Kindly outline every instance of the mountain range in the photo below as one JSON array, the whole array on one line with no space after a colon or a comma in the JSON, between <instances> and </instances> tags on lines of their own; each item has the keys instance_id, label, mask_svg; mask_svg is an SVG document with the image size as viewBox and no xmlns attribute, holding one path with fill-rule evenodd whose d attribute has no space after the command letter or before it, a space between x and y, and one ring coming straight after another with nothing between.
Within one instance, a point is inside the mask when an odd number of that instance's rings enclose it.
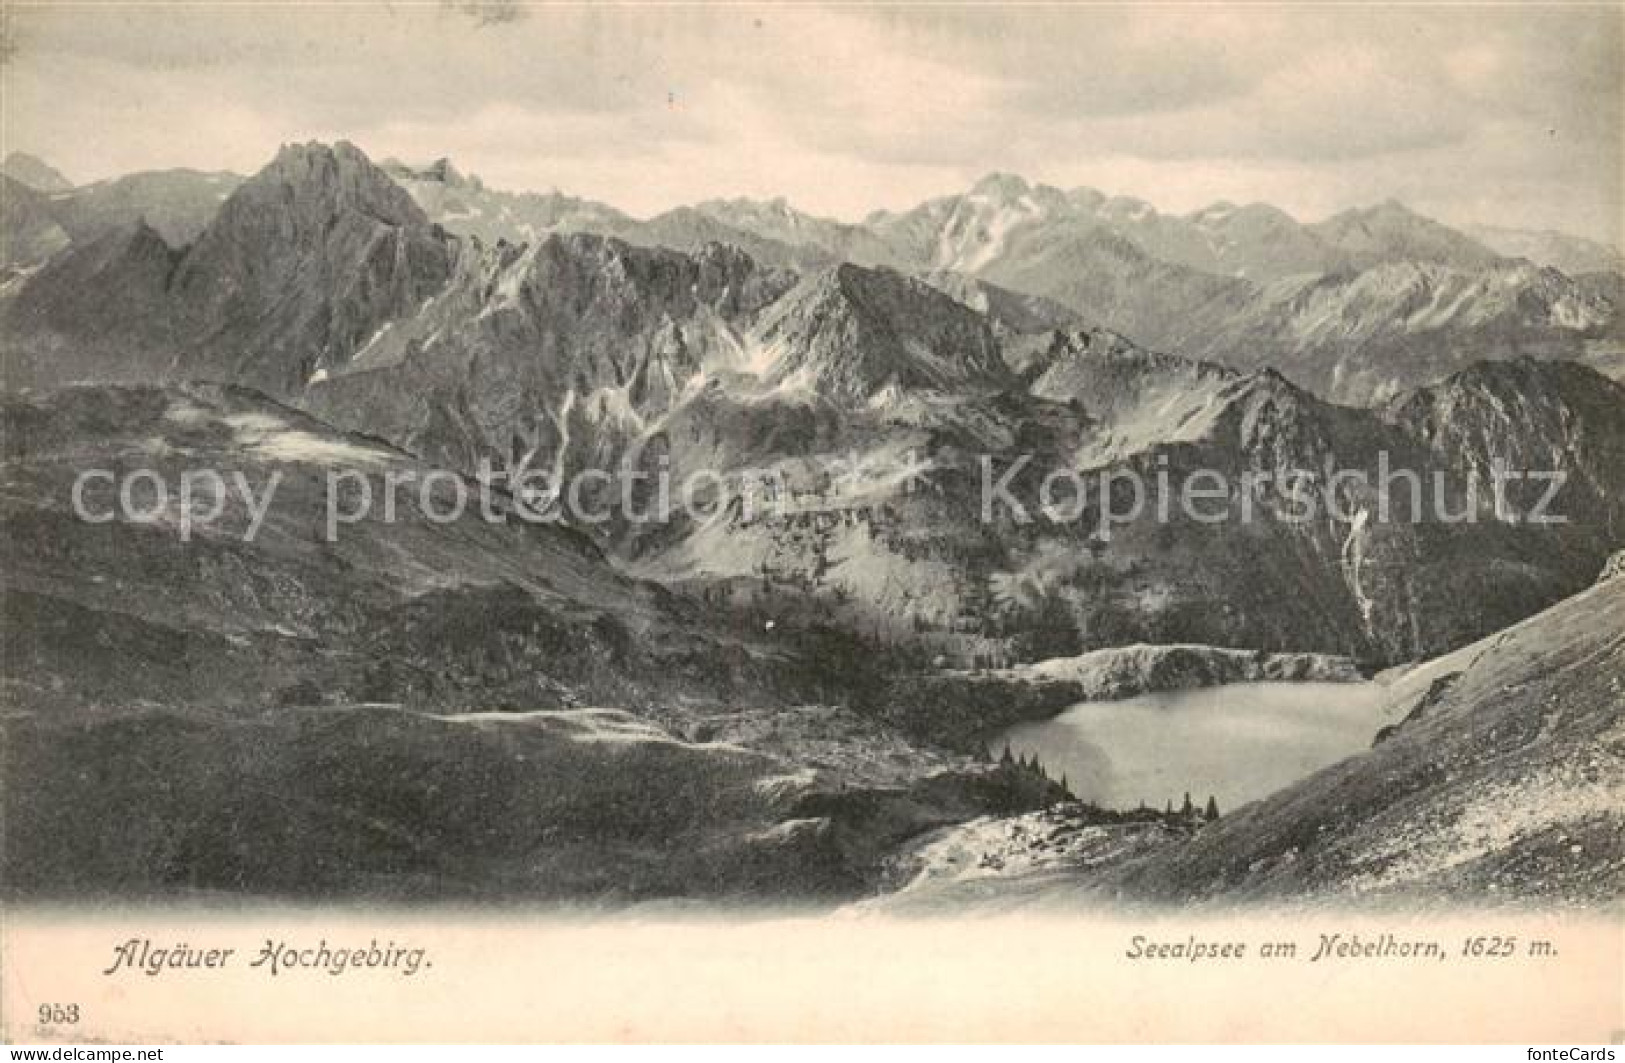
<instances>
[{"instance_id":1,"label":"mountain range","mask_svg":"<svg viewBox=\"0 0 1625 1063\"><path fill-rule=\"evenodd\" d=\"M1153 353L1111 331L1077 324L1079 310L963 273L980 263L955 246L925 275L847 262L800 274L716 241L687 252L588 233L552 233L526 245L447 232L404 188L350 144L291 146L232 193L193 243L176 248L141 220L71 246L27 278L2 306L10 382L214 380L245 386L469 475L538 464L559 478L627 463L720 474L715 517L648 526L615 518L593 530L608 551L640 574L683 586L783 584L784 608L909 643L922 630L956 641L992 581L1037 580L1046 593L974 633L1002 644L1018 634L1068 652L1129 637L1349 653L1387 662L1450 649L1576 589L1592 576L1618 533L1625 434L1620 387L1569 361L1485 362L1372 407L1334 406L1270 367ZM977 455L1032 465L1012 483L1030 501L1048 469L1192 471L1202 465L1237 473L1349 467L1375 477L1379 454L1463 479L1510 455L1573 474L1569 503L1584 520L1561 527L1368 523L1369 497L1349 497L1349 521L1300 525L1282 518L1279 492L1260 521L1218 534L1191 521L1136 520L1073 561L1094 526L979 520ZM1296 303L1307 310L1348 286L1396 275L1439 285L1484 252L1428 222L1404 246L1462 264L1382 264L1341 280L1309 280ZM870 227L900 244L900 233L969 231L967 217L1019 192L1039 205L1066 198L1007 177ZM1369 257L1407 215L1392 206L1330 222L1321 240ZM770 478L790 485L797 511L741 518L748 496ZM1260 548L1294 559L1261 578L1246 561ZM416 178L482 187L444 165ZM1104 201L1087 209L1150 221L1140 208ZM1388 365L1367 345L1360 373ZM840 462L875 473L831 479ZM1386 576L1397 556L1408 559L1401 579ZM1201 274L1221 289L1248 282ZM1543 275L1526 262L1493 268Z\"/></svg>"},{"instance_id":2,"label":"mountain range","mask_svg":"<svg viewBox=\"0 0 1625 1063\"><path fill-rule=\"evenodd\" d=\"M95 714L124 699L157 713L141 726L227 744L255 779L318 764L288 709L374 705L346 741L395 742L402 763L425 764L446 740L472 758L521 749L551 763L561 745L634 744L701 806L725 809L714 835L677 837L708 854L647 889L729 891L834 865L842 890L869 880L880 849L929 826L1047 803L1050 783L978 761L926 715L899 719L889 691L898 676L1016 664L1141 641L1341 656L1369 670L1449 653L1584 591L1625 535L1625 387L1584 363L1617 337L1620 279L1517 260L1391 202L1308 226L1263 205L1165 217L1146 204L992 175L967 192L852 225L804 216L784 203L710 202L641 221L585 199L494 192L448 163L380 165L343 143L290 145L248 179L177 171L52 192L6 181L7 278L0 299L7 456L6 689L13 704ZM605 520L493 529L478 519L363 524L340 546L318 540L320 475L353 464L378 471L444 469L473 484L498 471L706 474L706 506L651 523L615 510ZM88 460L220 467L296 483L268 538L242 545L228 531L182 549L173 523L85 525L63 509L74 472ZM1204 471L1267 485L1226 497L1250 519L1216 522L1150 510L1104 524L1112 487L1079 493L1071 517L1045 516L1046 475L1055 470L1104 482L1131 474L1181 487ZM535 839L493 835L490 848L413 850L387 815L375 838L344 817L382 782L365 773L322 797L308 829L416 876L468 854L482 873L537 883L504 861ZM1504 465L1564 475L1559 525L1506 522L1466 483ZM617 847L586 845L594 817L555 791L480 793L477 771L446 779L461 800L540 801L539 817L613 867ZM1438 480L1449 509L1477 519L1384 519L1372 483L1387 464ZM132 856L56 848L47 806L32 804L24 853L42 869L138 862L158 883L162 844ZM613 830L646 870L668 858L672 835L633 814ZM272 864L242 856L208 868L200 883L286 884ZM1310 470L1337 507L1310 521L1294 519L1287 475ZM443 723L475 711L605 707L612 714ZM159 804L149 837L172 838L188 809ZM74 789L64 761L45 760L40 794ZM44 748L59 735L31 718L18 748ZM230 732L193 734L192 714L220 710ZM981 512L997 469L1016 505ZM115 731L78 734L89 750L134 739ZM214 852L224 816L185 844ZM144 782L123 777L111 791L140 802ZM607 476L584 508L613 510ZM164 611L133 617L134 601L163 601Z\"/></svg>"},{"instance_id":3,"label":"mountain range","mask_svg":"<svg viewBox=\"0 0 1625 1063\"><path fill-rule=\"evenodd\" d=\"M1270 366L1331 399L1367 405L1447 374L1478 358L1518 355L1585 359L1616 376L1623 364L1619 251L1583 238L1494 227L1452 229L1391 200L1306 225L1271 205L1219 203L1184 215L1163 214L1146 202L1082 189L1067 191L995 173L961 193L849 223L808 215L783 201L713 200L639 220L604 204L564 194L498 192L444 159L421 166L386 160L379 168L412 195L430 222L483 243L533 244L548 235L586 232L691 253L714 241L739 248L760 264L806 273L843 262L935 276L974 276L1027 297L1044 298L1145 347L1252 368ZM79 242L142 219L174 247L195 240L242 178L180 170L138 174L70 190L41 162L18 156L10 175L47 196L33 213ZM60 238L10 238L12 265L33 266L62 247ZM23 218L7 229L26 231Z\"/></svg>"}]
</instances>

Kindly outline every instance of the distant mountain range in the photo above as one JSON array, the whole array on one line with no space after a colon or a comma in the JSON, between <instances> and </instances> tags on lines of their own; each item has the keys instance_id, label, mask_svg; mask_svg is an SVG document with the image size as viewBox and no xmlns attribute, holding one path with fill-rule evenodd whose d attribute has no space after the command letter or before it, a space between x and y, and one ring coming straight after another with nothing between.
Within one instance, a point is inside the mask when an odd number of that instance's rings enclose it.
<instances>
[{"instance_id":1,"label":"distant mountain range","mask_svg":"<svg viewBox=\"0 0 1625 1063\"><path fill-rule=\"evenodd\" d=\"M1162 214L1148 203L1082 189L1063 191L1006 174L989 175L965 193L936 199L901 213L878 212L857 225L811 216L782 201L717 200L638 220L604 204L559 193L497 192L443 159L421 166L387 160L379 168L409 193L429 222L484 243L533 244L550 234L589 233L692 253L714 242L738 247L759 264L805 273L843 262L938 277L976 277L1025 297L1043 299L1151 348L1248 367L1271 366L1338 402L1370 403L1447 374L1480 357L1534 356L1584 359L1615 376L1625 371L1624 292L1618 251L1581 238L1491 228L1457 231L1390 201L1307 225L1266 204L1219 204L1185 215ZM34 268L71 241L83 243L140 220L177 248L198 238L241 178L182 170L138 174L72 190L40 161L16 155L10 175L46 196L7 195L8 267Z\"/></svg>"},{"instance_id":2,"label":"distant mountain range","mask_svg":"<svg viewBox=\"0 0 1625 1063\"><path fill-rule=\"evenodd\" d=\"M444 164L396 180L349 144L288 146L260 173L237 186L194 241L178 248L141 220L70 245L21 282L1 306L8 383L216 379L254 388L341 428L385 439L427 461L467 472L537 462L559 477L635 460L723 474L715 520L648 527L617 520L592 530L604 548L635 571L676 585L775 586L789 610L904 643L925 630L956 638L994 580L1038 581L1050 596L978 625L980 639L1016 634L1052 652L1137 638L1352 653L1388 662L1444 650L1527 613L1590 580L1625 520L1625 390L1586 369L1560 362L1476 362L1508 338L1559 344L1553 319L1591 321L1574 282L1556 271L1504 260L1393 205L1336 219L1304 238L1371 260L1383 246L1450 260L1383 262L1358 271L1279 280L1266 287L1153 259L1125 237L1075 217L1054 226L994 223L999 209L1074 211L1073 198L1002 177L904 216L871 218L869 231L896 249L937 249L921 274L846 262L800 273L712 239L687 252L589 233L551 233L524 244L450 233L423 209L425 183L468 197L455 212L480 216L482 187ZM1076 562L1090 530L978 522L976 454L1039 459L1016 487L1031 497L1041 468L1128 468L1319 469L1329 460L1373 472L1379 452L1463 475L1510 451L1575 473L1571 503L1588 519L1563 529L1293 524L1274 518L1240 529L1138 520ZM1278 317L1227 322L1236 357L1207 361L1150 352L1079 310L1141 308L1171 291L1185 294L1142 323L1189 335L1219 307L1279 307ZM790 482L803 511L748 521L737 516L753 484L776 476ZM832 483L824 470L841 461L892 470L921 454L924 492L893 478ZM1331 405L1300 384L1306 378L1386 397L1368 410ZM1105 200L1076 209L1151 222L1141 208ZM1261 575L1251 560L1261 552L1293 561ZM802 224L776 206L770 212L777 235ZM1257 355L1253 342L1291 345L1278 360Z\"/></svg>"},{"instance_id":3,"label":"distant mountain range","mask_svg":"<svg viewBox=\"0 0 1625 1063\"><path fill-rule=\"evenodd\" d=\"M1324 655L1347 676L1459 650L1586 589L1625 537L1625 387L1583 363L1616 348L1621 278L1516 260L1391 202L1308 226L1263 205L1164 217L1146 204L990 176L968 192L851 225L807 216L780 202L713 202L640 221L585 199L495 192L447 163L377 166L352 144L290 144L250 178L171 171L51 192L2 176L7 257L0 306L4 638L0 682L9 822L5 882L51 894L83 889L556 896L857 895L902 840L940 826L1057 805L1066 789L1034 767L977 760L974 743L996 721L972 699L901 713L900 685L933 693L1013 664L1132 644L1202 644L1263 674L1271 653ZM1458 809L1472 797L1441 778L1432 750L1473 758L1461 778L1508 782L1486 766L1531 723L1552 756L1596 749L1611 722L1606 688L1575 661L1616 644L1617 585L1512 630L1517 667L1457 658L1463 693L1434 692L1377 752L1333 769L1325 795L1298 789L1195 833L1163 836L1144 862L1101 864L1088 882L1145 896L1322 888L1327 844L1382 855L1382 828L1432 840L1393 780ZM449 469L465 485L503 469L600 474L582 502L605 521L429 520L425 501L322 537L322 476L346 467L407 474ZM148 523L76 520L68 489L89 466L227 469L253 485L287 481L262 536L244 542L245 508L187 542L168 509ZM1115 476L1184 487L1201 471L1222 473L1250 518L1214 522L1152 505L1105 526ZM1503 521L1466 479L1506 465L1564 474L1557 526ZM707 477L700 505L653 522L613 508L613 472ZM1385 467L1418 473L1460 519L1384 520L1373 484ZM1309 471L1338 506L1297 520L1286 474ZM1049 472L1091 477L1069 516L1043 515ZM1571 818L1539 823L1538 858L1562 857ZM1010 505L984 513L988 478L1007 470ZM293 812L262 796L291 779L302 794ZM1344 791L1378 827L1337 821ZM1521 510L1545 491L1538 482L1510 489ZM1585 869L1564 890L1606 894ZM1552 715L1553 698L1573 692L1577 713ZM177 763L181 787L145 764Z\"/></svg>"}]
</instances>

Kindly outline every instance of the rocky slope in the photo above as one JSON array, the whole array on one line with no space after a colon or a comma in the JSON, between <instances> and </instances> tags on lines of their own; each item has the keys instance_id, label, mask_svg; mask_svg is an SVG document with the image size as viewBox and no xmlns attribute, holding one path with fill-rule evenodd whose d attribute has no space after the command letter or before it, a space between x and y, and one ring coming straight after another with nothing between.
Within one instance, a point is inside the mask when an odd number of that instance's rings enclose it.
<instances>
[{"instance_id":1,"label":"rocky slope","mask_svg":"<svg viewBox=\"0 0 1625 1063\"><path fill-rule=\"evenodd\" d=\"M1392 682L1386 716L1404 721L1381 732L1373 748L1192 831L1157 822L1114 822L1091 808L1063 805L1039 814L979 820L923 837L893 867L901 890L870 905L912 911L1123 905L1230 906L1255 903L1450 905L1526 904L1584 906L1613 903L1625 887L1625 733L1625 580L1606 573L1596 586L1494 636L1415 668Z\"/></svg>"},{"instance_id":2,"label":"rocky slope","mask_svg":"<svg viewBox=\"0 0 1625 1063\"><path fill-rule=\"evenodd\" d=\"M16 151L7 154L0 166L0 174L38 192L49 194L68 191L73 185L61 173L37 157Z\"/></svg>"},{"instance_id":3,"label":"rocky slope","mask_svg":"<svg viewBox=\"0 0 1625 1063\"><path fill-rule=\"evenodd\" d=\"M1248 368L1272 367L1333 400L1365 405L1440 377L1482 358L1533 354L1555 358L1580 358L1592 343L1619 334L1619 303L1605 290L1523 262L1494 263L1471 269L1412 261L1380 263L1360 271L1302 275L1261 286L1163 262L1117 234L1071 224L1017 232L1002 255L982 268L981 275L1003 286L1048 297L1148 347Z\"/></svg>"},{"instance_id":4,"label":"rocky slope","mask_svg":"<svg viewBox=\"0 0 1625 1063\"><path fill-rule=\"evenodd\" d=\"M513 243L533 243L549 234L584 231L613 232L631 220L609 206L555 192L512 194L487 188L478 177L464 174L448 159L444 158L418 167L387 158L378 166L409 193L426 215L452 233L477 237L487 245L503 240Z\"/></svg>"},{"instance_id":5,"label":"rocky slope","mask_svg":"<svg viewBox=\"0 0 1625 1063\"><path fill-rule=\"evenodd\" d=\"M1404 895L1493 900L1496 895L1588 903L1616 897L1625 885L1625 736L1620 727L1625 703L1625 583L1614 577L1506 631L1433 663L1425 687L1420 674L1395 686L1395 703L1412 705L1407 720L1365 756L1354 758L1221 820L1192 841L1106 876L1107 888L1148 896L1198 898Z\"/></svg>"},{"instance_id":6,"label":"rocky slope","mask_svg":"<svg viewBox=\"0 0 1625 1063\"><path fill-rule=\"evenodd\" d=\"M53 215L47 195L7 175L0 175L0 270L4 270L4 283L9 290L31 271L48 260L68 245L70 237Z\"/></svg>"},{"instance_id":7,"label":"rocky slope","mask_svg":"<svg viewBox=\"0 0 1625 1063\"><path fill-rule=\"evenodd\" d=\"M351 145L342 142L331 149L318 145L291 146L226 200L216 218L179 260L171 286L178 326L189 345L177 369L182 376L233 380L282 398L299 392L312 374L341 367L388 322L414 310L440 290L450 272L450 255L443 234L432 228L416 204Z\"/></svg>"},{"instance_id":8,"label":"rocky slope","mask_svg":"<svg viewBox=\"0 0 1625 1063\"><path fill-rule=\"evenodd\" d=\"M446 282L451 254L443 234L431 227L413 201L349 144L332 148L315 144L286 147L270 165L231 194L193 245L175 251L145 222L111 230L60 255L4 307L7 342L6 376L10 384L87 379L204 378L246 384L279 398L295 395L317 371L342 365L385 323L420 305ZM83 318L62 308L110 298L121 308Z\"/></svg>"},{"instance_id":9,"label":"rocky slope","mask_svg":"<svg viewBox=\"0 0 1625 1063\"><path fill-rule=\"evenodd\" d=\"M1595 537L1596 549L1607 551L1625 535L1625 499L1621 498L1614 471L1625 464L1625 386L1576 365L1523 359L1482 363L1415 392L1390 406L1383 415L1413 438L1425 440L1432 451L1453 468L1473 472L1487 483L1498 467L1507 470L1550 470L1561 474L1564 482L1553 502L1553 513L1575 527L1575 534ZM1547 483L1523 481L1507 485L1507 498L1518 511L1528 512L1548 489Z\"/></svg>"},{"instance_id":10,"label":"rocky slope","mask_svg":"<svg viewBox=\"0 0 1625 1063\"><path fill-rule=\"evenodd\" d=\"M851 224L806 214L780 198L770 201L740 199L704 201L694 206L694 210L734 229L791 248L802 247L816 249L831 263L847 262L862 266L901 266L906 264L884 238L862 224Z\"/></svg>"},{"instance_id":11,"label":"rocky slope","mask_svg":"<svg viewBox=\"0 0 1625 1063\"><path fill-rule=\"evenodd\" d=\"M137 173L83 186L51 198L54 215L76 241L91 240L110 230L141 222L155 229L171 246L179 248L197 239L218 214L223 203L244 179L230 172L205 172L181 169Z\"/></svg>"},{"instance_id":12,"label":"rocky slope","mask_svg":"<svg viewBox=\"0 0 1625 1063\"><path fill-rule=\"evenodd\" d=\"M179 388L99 386L4 398L0 547L4 553L0 712L7 833L0 873L7 889L59 899L219 890L255 896L566 897L604 901L746 892L756 896L851 895L895 842L926 829L993 811L1035 807L1055 797L1041 780L939 751L847 710L873 659L846 639L743 632L619 573L578 533L521 519L503 494L456 514L450 479L373 438L343 434L243 389L196 385ZM130 496L141 514L105 520L118 498L113 481L92 478L82 493L91 521L69 509L76 477L95 468L149 472ZM328 512L360 513L363 474L375 493L403 484L329 537ZM183 473L214 469L225 490L194 479L190 498L177 495Z\"/></svg>"},{"instance_id":13,"label":"rocky slope","mask_svg":"<svg viewBox=\"0 0 1625 1063\"><path fill-rule=\"evenodd\" d=\"M623 511L591 532L626 565L689 593L747 599L760 617L860 631L914 654L969 663L1061 655L1124 642L1191 642L1354 655L1382 663L1442 651L1528 614L1583 584L1612 544L1617 510L1617 390L1591 388L1588 371L1522 367L1514 386L1539 419L1493 417L1505 392L1450 406L1441 429L1423 412L1380 414L1329 404L1269 369L1250 372L1148 352L1106 329L1027 330L1062 322L1067 312L974 278L937 273L935 287L888 269L841 265L799 279L719 243L685 254L588 234L554 234L524 246L450 235L429 222L418 203L351 147L294 146L233 194L197 243L179 251L140 225L70 249L21 286L5 305L6 373L13 383L103 378L224 378L288 398L340 428L369 433L462 473L541 471L552 483L629 464L635 473L714 474L709 513L649 525ZM1331 520L1295 520L1286 475L1348 468L1374 479L1379 464L1462 477L1492 461L1506 432L1526 437L1515 455L1586 479L1582 531L1380 521L1369 490L1341 487ZM1038 494L1052 471L1165 478L1172 494L1201 469L1275 481L1257 496L1233 490L1227 506L1258 502L1256 519L1214 524L1177 508L1167 520L1151 508L1107 528L1101 489L1070 501L1066 520L1041 515ZM974 203L938 204L962 219L968 255L985 211L1028 196L1040 211L1074 209L1065 195L1008 180L984 183ZM1326 335L1379 349L1381 337L1352 331L1316 301L1343 282L1312 281L1293 313L1326 318ZM987 482L1021 462L1009 485L1021 506L982 516ZM1024 224L1002 233L998 262L1021 261L1024 233L1054 235L1056 227ZM1092 248L1172 270L1110 232ZM1250 282L1186 270L1224 302ZM454 189L475 184L442 165L410 178ZM619 501L597 486L584 510ZM1137 207L1105 203L1095 213L1135 215Z\"/></svg>"},{"instance_id":14,"label":"rocky slope","mask_svg":"<svg viewBox=\"0 0 1625 1063\"><path fill-rule=\"evenodd\" d=\"M1341 401L1369 402L1442 376L1474 360L1527 353L1550 357L1579 357L1591 340L1618 335L1620 299L1572 276L1506 258L1463 233L1434 222L1392 201L1305 226L1269 206L1218 204L1183 217L1160 214L1148 204L1082 189L1066 193L1009 175L991 175L963 194L934 200L908 212L873 215L864 226L892 250L888 257L866 246L865 259L969 273L1014 290L1047 298L1151 348L1251 367L1273 366L1316 391ZM809 226L799 231L834 255L855 241L831 241ZM757 212L740 214L746 225Z\"/></svg>"},{"instance_id":15,"label":"rocky slope","mask_svg":"<svg viewBox=\"0 0 1625 1063\"><path fill-rule=\"evenodd\" d=\"M1601 272L1625 273L1625 258L1618 249L1601 242L1548 230L1534 231L1492 226L1476 225L1463 228L1464 233L1505 257L1526 259L1537 265L1553 267L1571 276Z\"/></svg>"},{"instance_id":16,"label":"rocky slope","mask_svg":"<svg viewBox=\"0 0 1625 1063\"><path fill-rule=\"evenodd\" d=\"M387 159L379 166L411 195L426 215L450 233L476 237L483 243L533 244L551 235L586 233L613 237L641 247L662 248L694 253L713 243L726 243L744 249L755 261L781 268L818 269L841 261L815 242L790 234L781 238L768 210L756 210L744 201L730 205L752 216L735 222L722 204L709 203L677 208L648 219L635 219L605 204L560 193L511 193L488 188L478 177L462 174L448 158L416 166Z\"/></svg>"},{"instance_id":17,"label":"rocky slope","mask_svg":"<svg viewBox=\"0 0 1625 1063\"><path fill-rule=\"evenodd\" d=\"M169 286L178 255L152 228L138 222L73 246L33 271L26 281L16 286L0 309L6 340L0 363L4 382L11 386L51 385L71 381L162 379L171 374L177 343Z\"/></svg>"},{"instance_id":18,"label":"rocky slope","mask_svg":"<svg viewBox=\"0 0 1625 1063\"><path fill-rule=\"evenodd\" d=\"M912 391L926 389L949 393L1001 388L1007 384L1006 370L987 320L920 281L886 269L868 270L845 264L807 279L772 306L754 331L754 340L764 348L763 359L771 357L764 380L769 387L797 389L844 404L863 404L885 389Z\"/></svg>"},{"instance_id":19,"label":"rocky slope","mask_svg":"<svg viewBox=\"0 0 1625 1063\"><path fill-rule=\"evenodd\" d=\"M1336 401L1370 404L1439 378L1484 358L1507 358L1525 354L1555 359L1580 358L1591 343L1620 334L1620 302L1606 290L1524 262L1499 262L1472 269L1419 261L1380 263L1360 272L1278 282L1253 295L1240 310L1215 323L1210 335L1181 340L1180 352L1246 367L1274 366L1301 384Z\"/></svg>"},{"instance_id":20,"label":"rocky slope","mask_svg":"<svg viewBox=\"0 0 1625 1063\"><path fill-rule=\"evenodd\" d=\"M748 358L745 334L751 322L791 283L791 278L763 269L738 250L711 244L692 257L591 235L551 236L530 247L459 245L451 283L416 313L375 335L350 364L311 380L304 399L313 411L342 426L378 433L436 461L473 471L484 458L500 469L538 468L559 480L583 469L609 466L706 373L736 371Z\"/></svg>"},{"instance_id":21,"label":"rocky slope","mask_svg":"<svg viewBox=\"0 0 1625 1063\"><path fill-rule=\"evenodd\" d=\"M1372 207L1348 210L1307 228L1335 251L1342 265L1361 271L1379 265L1405 262L1438 264L1463 269L1483 268L1499 262L1499 255L1466 235L1418 214L1397 201L1389 200Z\"/></svg>"}]
</instances>

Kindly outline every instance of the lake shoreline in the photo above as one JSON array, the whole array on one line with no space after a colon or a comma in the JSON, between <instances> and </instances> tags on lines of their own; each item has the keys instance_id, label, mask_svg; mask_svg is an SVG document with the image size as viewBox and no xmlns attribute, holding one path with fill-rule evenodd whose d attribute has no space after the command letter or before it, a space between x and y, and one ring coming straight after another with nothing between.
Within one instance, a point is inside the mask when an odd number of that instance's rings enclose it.
<instances>
[{"instance_id":1,"label":"lake shoreline","mask_svg":"<svg viewBox=\"0 0 1625 1063\"><path fill-rule=\"evenodd\" d=\"M1179 805L1194 800L1198 811L1216 799L1221 812L1260 799L1344 758L1369 749L1381 723L1382 686L1374 683L1248 681L1207 687L1150 692L1123 699L1077 703L1052 719L1017 723L994 738L1025 763L1035 764L1052 777L1068 779L1077 799L1118 811Z\"/></svg>"},{"instance_id":2,"label":"lake shoreline","mask_svg":"<svg viewBox=\"0 0 1625 1063\"><path fill-rule=\"evenodd\" d=\"M912 735L955 750L974 752L984 750L989 739L1014 724L1050 719L1080 702L1121 700L1143 694L1210 687L1243 682L1361 682L1369 679L1351 657L1316 653L1278 653L1194 644L1134 644L992 671L947 671L899 677L887 686L879 713L889 722Z\"/></svg>"}]
</instances>

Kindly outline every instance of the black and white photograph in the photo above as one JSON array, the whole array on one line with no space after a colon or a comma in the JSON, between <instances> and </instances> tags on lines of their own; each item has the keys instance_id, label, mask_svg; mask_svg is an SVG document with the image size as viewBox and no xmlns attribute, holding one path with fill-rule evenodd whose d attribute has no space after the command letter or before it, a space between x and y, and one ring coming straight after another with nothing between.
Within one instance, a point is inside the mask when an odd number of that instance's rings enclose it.
<instances>
[{"instance_id":1,"label":"black and white photograph","mask_svg":"<svg viewBox=\"0 0 1625 1063\"><path fill-rule=\"evenodd\" d=\"M1625 1022L1625 9L1617 4L995 4L4 3L0 27L0 1035L11 1044L356 1041L1414 1041L1608 1044ZM452 1019L484 978L495 1026ZM673 995L592 1002L661 979ZM1553 995L1550 1008L1506 1009L1507 995Z\"/></svg>"}]
</instances>

